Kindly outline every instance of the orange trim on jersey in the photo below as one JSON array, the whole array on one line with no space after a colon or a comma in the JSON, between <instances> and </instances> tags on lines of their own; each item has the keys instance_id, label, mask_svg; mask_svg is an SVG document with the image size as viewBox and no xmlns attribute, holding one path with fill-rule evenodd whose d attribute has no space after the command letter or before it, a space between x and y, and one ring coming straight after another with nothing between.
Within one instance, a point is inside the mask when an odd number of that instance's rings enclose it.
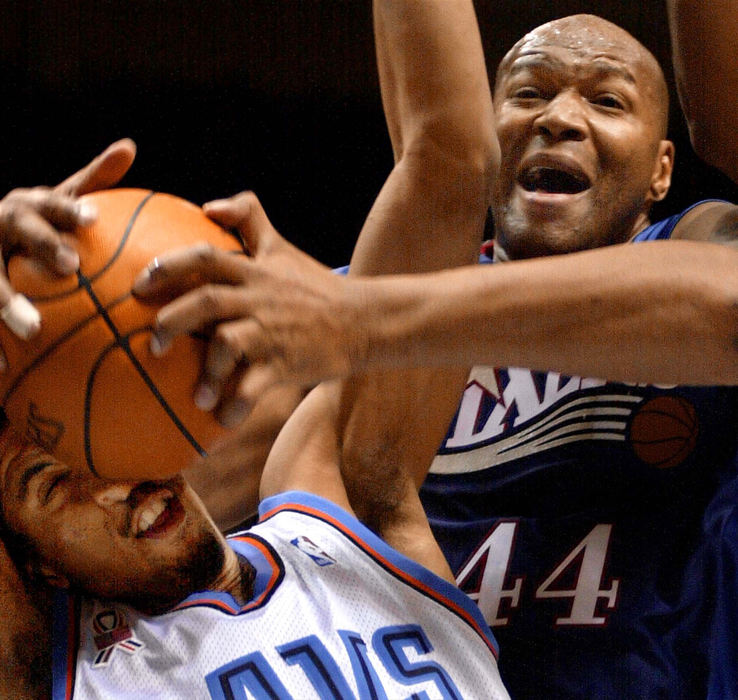
<instances>
[{"instance_id":1,"label":"orange trim on jersey","mask_svg":"<svg viewBox=\"0 0 738 700\"><path fill-rule=\"evenodd\" d=\"M78 635L79 617L76 604L72 596L69 595L67 609L67 654L66 671L65 694L66 700L71 700L73 694L74 682L76 670L76 661L78 642Z\"/></svg>"},{"instance_id":2,"label":"orange trim on jersey","mask_svg":"<svg viewBox=\"0 0 738 700\"><path fill-rule=\"evenodd\" d=\"M334 526L358 546L375 559L385 568L398 578L403 580L455 613L469 624L485 642L485 643L497 660L498 653L488 636L470 613L440 592L417 579L387 559L339 520L321 510L294 502L281 504L265 513L259 518L261 522L282 511L297 511L317 518Z\"/></svg>"},{"instance_id":3,"label":"orange trim on jersey","mask_svg":"<svg viewBox=\"0 0 738 700\"><path fill-rule=\"evenodd\" d=\"M281 570L278 562L271 551L258 539L246 536L240 536L230 537L229 540L239 540L260 551L267 561L271 568L271 576L264 589L258 598L252 599L242 606L237 608L222 601L214 598L200 597L196 600L177 605L173 610L179 610L204 605L217 608L230 613L242 613L261 605L265 598L271 594L281 574Z\"/></svg>"}]
</instances>

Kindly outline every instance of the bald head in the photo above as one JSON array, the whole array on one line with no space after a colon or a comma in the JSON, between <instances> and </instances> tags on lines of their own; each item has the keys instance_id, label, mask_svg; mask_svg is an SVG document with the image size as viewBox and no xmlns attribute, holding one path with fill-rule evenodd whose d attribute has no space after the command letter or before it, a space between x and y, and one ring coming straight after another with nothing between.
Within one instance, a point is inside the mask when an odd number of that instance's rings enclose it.
<instances>
[{"instance_id":1,"label":"bald head","mask_svg":"<svg viewBox=\"0 0 738 700\"><path fill-rule=\"evenodd\" d=\"M652 105L658 117L659 138L665 138L668 122L668 90L662 69L653 54L627 31L609 21L594 15L580 14L565 17L546 23L534 29L519 40L504 57L497 70L496 83L498 87L514 62L520 57L546 47L561 47L584 62L592 61L600 57L614 58L627 65L640 92Z\"/></svg>"}]
</instances>

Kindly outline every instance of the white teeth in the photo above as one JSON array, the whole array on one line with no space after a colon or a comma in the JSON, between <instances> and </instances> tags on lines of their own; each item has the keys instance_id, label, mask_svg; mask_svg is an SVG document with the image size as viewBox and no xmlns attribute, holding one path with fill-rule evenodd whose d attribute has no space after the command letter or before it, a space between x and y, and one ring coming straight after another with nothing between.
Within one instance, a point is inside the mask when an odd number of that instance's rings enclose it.
<instances>
[{"instance_id":1,"label":"white teeth","mask_svg":"<svg viewBox=\"0 0 738 700\"><path fill-rule=\"evenodd\" d=\"M157 499L155 502L147 504L146 506L141 509L138 520L137 533L140 534L146 531L155 523L157 519L165 510L167 503L166 501Z\"/></svg>"}]
</instances>

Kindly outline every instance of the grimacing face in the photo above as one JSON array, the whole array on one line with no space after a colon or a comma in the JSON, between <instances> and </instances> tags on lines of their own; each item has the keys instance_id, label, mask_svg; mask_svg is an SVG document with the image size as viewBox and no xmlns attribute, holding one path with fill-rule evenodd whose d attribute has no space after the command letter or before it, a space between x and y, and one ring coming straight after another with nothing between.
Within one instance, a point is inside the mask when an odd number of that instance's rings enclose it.
<instances>
[{"instance_id":1,"label":"grimacing face","mask_svg":"<svg viewBox=\"0 0 738 700\"><path fill-rule=\"evenodd\" d=\"M50 584L78 589L97 597L131 604L144 612L155 613L168 609L193 592L207 588L223 570L225 542L196 495L180 476L161 481L136 482L103 480L88 472L70 468L35 446L24 442L6 428L0 443L0 484L4 517L8 527L30 539L36 546L39 561L35 565Z\"/></svg>"},{"instance_id":2,"label":"grimacing face","mask_svg":"<svg viewBox=\"0 0 738 700\"><path fill-rule=\"evenodd\" d=\"M495 116L501 151L501 167L492 195L497 243L511 259L583 250L627 241L649 224L648 213L652 203L663 198L668 191L673 163L673 145L665 139L669 95L660 68L651 54L623 29L591 15L576 15L543 25L521 39L499 64L494 98Z\"/></svg>"}]
</instances>

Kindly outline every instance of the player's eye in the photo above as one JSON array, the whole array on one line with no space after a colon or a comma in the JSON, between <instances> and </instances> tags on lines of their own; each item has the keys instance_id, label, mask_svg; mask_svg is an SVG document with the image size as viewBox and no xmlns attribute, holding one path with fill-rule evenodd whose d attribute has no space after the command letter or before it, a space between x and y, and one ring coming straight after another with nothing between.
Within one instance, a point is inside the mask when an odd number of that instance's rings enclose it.
<instances>
[{"instance_id":1,"label":"player's eye","mask_svg":"<svg viewBox=\"0 0 738 700\"><path fill-rule=\"evenodd\" d=\"M525 86L516 89L513 91L512 96L514 99L521 100L528 100L541 98L542 96L541 92L537 88L530 86Z\"/></svg>"},{"instance_id":2,"label":"player's eye","mask_svg":"<svg viewBox=\"0 0 738 700\"><path fill-rule=\"evenodd\" d=\"M55 494L55 491L67 481L70 472L67 470L62 470L55 473L47 480L43 491L42 502L45 505L49 503Z\"/></svg>"},{"instance_id":3,"label":"player's eye","mask_svg":"<svg viewBox=\"0 0 738 700\"><path fill-rule=\"evenodd\" d=\"M601 94L591 101L596 105L610 109L619 110L624 109L624 103L618 98L611 94Z\"/></svg>"}]
</instances>

